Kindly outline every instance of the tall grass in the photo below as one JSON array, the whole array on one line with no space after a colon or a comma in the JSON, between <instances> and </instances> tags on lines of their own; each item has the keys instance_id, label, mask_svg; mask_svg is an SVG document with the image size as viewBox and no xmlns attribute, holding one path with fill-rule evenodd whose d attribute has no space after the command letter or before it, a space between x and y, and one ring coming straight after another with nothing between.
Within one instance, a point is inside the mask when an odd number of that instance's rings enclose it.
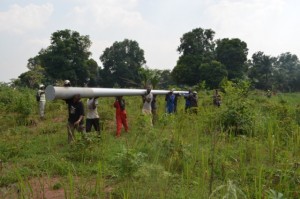
<instances>
[{"instance_id":1,"label":"tall grass","mask_svg":"<svg viewBox=\"0 0 300 199\"><path fill-rule=\"evenodd\" d=\"M126 97L129 126L129 133L122 132L120 140L114 137L116 129L114 111L112 105L114 98L100 98L99 108L100 116L103 123L103 129L101 139L97 138L97 133L93 132L87 135L88 139L83 139L77 134L77 141L72 145L67 145L66 118L66 106L63 101L47 102L46 109L46 121L40 121L37 112L37 104L34 100L34 92L29 90L25 92L5 87L0 89L0 115L2 131L0 137L0 158L2 162L2 168L0 178L0 198L8 193L1 190L8 190L16 182L23 198L32 196L34 191L29 179L35 179L46 175L48 179L59 178L62 186L55 186L59 189L64 189L65 198L221 198L265 198L269 197L300 198L300 155L299 100L300 94L280 94L269 99L265 97L263 93L249 91L246 85L239 85L229 84L223 94L223 105L219 108L213 107L210 92L199 92L199 107L198 114L189 114L184 112L184 99L180 98L178 102L178 114L168 115L164 113L165 107L164 96L158 96L158 115L155 125L151 126L147 118L142 116L140 107L141 101L140 97ZM22 122L18 119L20 115L25 118ZM7 100L13 95L12 101ZM15 193L11 188L11 194Z\"/></svg>"}]
</instances>

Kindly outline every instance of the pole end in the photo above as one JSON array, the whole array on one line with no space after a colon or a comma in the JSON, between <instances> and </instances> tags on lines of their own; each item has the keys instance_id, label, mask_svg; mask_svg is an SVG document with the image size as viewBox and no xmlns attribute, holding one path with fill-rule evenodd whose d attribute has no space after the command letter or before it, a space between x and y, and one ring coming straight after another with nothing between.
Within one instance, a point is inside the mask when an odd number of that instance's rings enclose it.
<instances>
[{"instance_id":1,"label":"pole end","mask_svg":"<svg viewBox=\"0 0 300 199\"><path fill-rule=\"evenodd\" d=\"M50 85L46 87L45 91L46 99L50 101L54 100L55 98L55 90L53 86L51 85Z\"/></svg>"}]
</instances>

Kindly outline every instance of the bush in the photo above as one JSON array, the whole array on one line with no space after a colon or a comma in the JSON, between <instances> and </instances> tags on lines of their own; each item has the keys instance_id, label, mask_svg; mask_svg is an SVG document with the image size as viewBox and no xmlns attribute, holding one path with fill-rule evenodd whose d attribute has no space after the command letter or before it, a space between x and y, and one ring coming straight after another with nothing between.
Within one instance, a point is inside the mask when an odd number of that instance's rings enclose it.
<instances>
[{"instance_id":1,"label":"bush","mask_svg":"<svg viewBox=\"0 0 300 199\"><path fill-rule=\"evenodd\" d=\"M249 87L251 85L246 82L240 82L234 85L232 82L228 82L224 88L226 94L225 98L226 98L225 102L227 106L223 110L221 113L221 122L225 130L232 132L236 135L239 134L248 134L252 132L251 129L253 125L254 115L252 106L251 101L248 99Z\"/></svg>"}]
</instances>

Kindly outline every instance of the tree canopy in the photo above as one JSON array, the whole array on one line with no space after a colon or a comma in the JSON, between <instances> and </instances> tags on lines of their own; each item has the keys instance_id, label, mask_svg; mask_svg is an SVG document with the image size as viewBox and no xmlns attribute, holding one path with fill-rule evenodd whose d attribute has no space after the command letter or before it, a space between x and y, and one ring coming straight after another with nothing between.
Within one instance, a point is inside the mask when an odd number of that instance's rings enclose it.
<instances>
[{"instance_id":1,"label":"tree canopy","mask_svg":"<svg viewBox=\"0 0 300 199\"><path fill-rule=\"evenodd\" d=\"M27 67L29 71L23 73L11 84L19 86L36 87L41 83L46 84L53 84L69 78L73 86L81 86L85 85L107 87L143 87L149 84L165 88L175 84L191 86L201 84L210 89L214 89L220 86L221 80L226 79L236 81L247 79L251 81L254 88L266 90L271 89L282 91L300 91L300 62L297 56L289 52L283 53L276 57L271 56L259 51L253 54L251 58L247 60L248 51L247 43L237 38L230 39L226 38L214 40L215 32L209 29L196 28L184 34L180 39L180 44L177 49L179 56L176 65L172 71L166 70L151 69L145 66L144 50L140 48L137 41L126 39L114 42L112 46L106 48L100 56L103 68L99 67L97 62L90 57L91 53L89 50L91 43L88 35L80 35L78 32L70 30L59 30L53 33L50 38L51 44L43 50L42 48L36 56L28 59Z\"/></svg>"},{"instance_id":2,"label":"tree canopy","mask_svg":"<svg viewBox=\"0 0 300 199\"><path fill-rule=\"evenodd\" d=\"M239 39L235 38L236 39L231 39L225 38L217 41L216 54L216 58L220 63L224 64L228 73L228 79L232 80L233 79L241 79L245 75L247 68L246 64L248 52L247 44Z\"/></svg>"},{"instance_id":3,"label":"tree canopy","mask_svg":"<svg viewBox=\"0 0 300 199\"><path fill-rule=\"evenodd\" d=\"M100 57L100 59L103 65L103 68L100 73L101 73L102 85L104 86L111 87L117 85L121 87L125 87L132 86L137 83L140 83L141 80L139 76L139 71L142 66L146 63L144 56L144 51L140 48L138 43L136 41L125 39L124 41L118 42L114 42L112 46L105 49L103 53Z\"/></svg>"},{"instance_id":4,"label":"tree canopy","mask_svg":"<svg viewBox=\"0 0 300 199\"><path fill-rule=\"evenodd\" d=\"M273 89L283 91L300 91L299 81L300 83L300 63L298 57L288 52L284 53L276 57L269 56L260 51L253 54L251 61L250 59L249 77L252 81L255 87L255 88L267 90L268 89Z\"/></svg>"},{"instance_id":5,"label":"tree canopy","mask_svg":"<svg viewBox=\"0 0 300 199\"><path fill-rule=\"evenodd\" d=\"M50 78L54 80L65 79L69 79L73 85L83 85L83 84L88 76L88 71L87 64L89 60L90 53L89 50L91 43L89 36L81 36L78 32L69 30L59 30L61 31L54 32L51 37L51 45L45 49L40 51L39 55L42 65L45 69Z\"/></svg>"},{"instance_id":6,"label":"tree canopy","mask_svg":"<svg viewBox=\"0 0 300 199\"><path fill-rule=\"evenodd\" d=\"M214 56L214 51L215 43L213 40L215 32L210 29L197 28L189 32L184 34L180 40L181 43L177 49L177 50L181 55L177 63L172 72L172 76L177 83L185 84L190 85L195 85L201 81L201 74L199 70L200 66L205 63L209 63L213 60Z\"/></svg>"}]
</instances>

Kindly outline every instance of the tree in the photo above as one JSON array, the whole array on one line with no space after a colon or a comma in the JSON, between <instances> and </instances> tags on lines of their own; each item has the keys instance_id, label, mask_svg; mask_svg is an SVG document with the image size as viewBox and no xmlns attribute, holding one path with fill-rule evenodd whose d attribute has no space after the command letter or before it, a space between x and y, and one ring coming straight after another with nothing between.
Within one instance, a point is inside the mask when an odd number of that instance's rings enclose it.
<instances>
[{"instance_id":1,"label":"tree","mask_svg":"<svg viewBox=\"0 0 300 199\"><path fill-rule=\"evenodd\" d=\"M288 52L282 54L277 57L275 64L274 76L276 84L277 89L281 90L282 91L293 91L298 90L299 87L297 83L299 80L298 81L300 70L300 64L299 60L297 56Z\"/></svg>"},{"instance_id":2,"label":"tree","mask_svg":"<svg viewBox=\"0 0 300 199\"><path fill-rule=\"evenodd\" d=\"M45 68L47 74L49 79L53 82L56 80L69 79L72 83L72 85L83 85L87 78L89 74L88 69L88 63L90 54L89 50L91 43L89 36L81 36L78 32L69 30L65 30L61 30L53 33L51 37L51 45L45 49L41 50L38 55L41 62L42 67Z\"/></svg>"},{"instance_id":3,"label":"tree","mask_svg":"<svg viewBox=\"0 0 300 199\"><path fill-rule=\"evenodd\" d=\"M146 61L144 57L144 51L141 49L136 41L126 39L121 42L116 42L110 47L105 49L103 53L100 57L104 68L100 72L102 80L102 85L110 87L116 84L120 85L122 87L126 87L134 85L134 83L140 83L139 70Z\"/></svg>"},{"instance_id":4,"label":"tree","mask_svg":"<svg viewBox=\"0 0 300 199\"><path fill-rule=\"evenodd\" d=\"M197 84L201 79L201 75L203 75L199 73L199 68L201 64L211 62L214 58L214 50L215 44L213 39L215 32L210 29L197 28L192 30L192 31L184 34L180 40L181 43L177 50L181 55L177 63L172 72L172 76L174 80L178 83L186 84L191 85Z\"/></svg>"},{"instance_id":5,"label":"tree","mask_svg":"<svg viewBox=\"0 0 300 199\"><path fill-rule=\"evenodd\" d=\"M225 38L217 41L216 55L217 61L218 61L225 65L228 72L228 76L229 80L236 79L242 79L247 69L246 64L248 52L247 44L239 39L235 38L236 39L231 39Z\"/></svg>"},{"instance_id":6,"label":"tree","mask_svg":"<svg viewBox=\"0 0 300 199\"><path fill-rule=\"evenodd\" d=\"M250 64L249 72L249 76L256 88L265 90L267 89L271 89L274 82L273 80L274 64L276 59L273 57L264 54L264 53L260 51L255 53L252 56L252 60Z\"/></svg>"},{"instance_id":7,"label":"tree","mask_svg":"<svg viewBox=\"0 0 300 199\"><path fill-rule=\"evenodd\" d=\"M22 86L32 88L38 88L39 84L40 84L45 81L44 76L44 69L40 66L38 66L33 69L23 73L18 76L19 80L20 80L18 84L20 84L17 86Z\"/></svg>"},{"instance_id":8,"label":"tree","mask_svg":"<svg viewBox=\"0 0 300 199\"><path fill-rule=\"evenodd\" d=\"M40 59L37 55L36 57L28 59L27 68L30 70L19 75L18 80L19 81L15 81L16 86L20 86L32 88L37 88L39 84L44 83L46 83L45 72L45 70L41 65Z\"/></svg>"},{"instance_id":9,"label":"tree","mask_svg":"<svg viewBox=\"0 0 300 199\"><path fill-rule=\"evenodd\" d=\"M214 89L219 87L219 85L223 79L227 77L227 71L224 65L217 61L213 61L209 63L205 63L200 66L200 73L203 74L202 77L202 81L205 81L206 85L211 89Z\"/></svg>"},{"instance_id":10,"label":"tree","mask_svg":"<svg viewBox=\"0 0 300 199\"><path fill-rule=\"evenodd\" d=\"M165 89L169 89L168 88L170 85L174 85L175 83L172 78L171 73L171 71L169 70L161 70L160 73L160 78L161 80L159 84L161 88Z\"/></svg>"},{"instance_id":11,"label":"tree","mask_svg":"<svg viewBox=\"0 0 300 199\"><path fill-rule=\"evenodd\" d=\"M93 59L89 59L87 62L87 68L88 74L89 86L90 86L94 87L99 85L100 80L99 71L100 69L97 62Z\"/></svg>"}]
</instances>

